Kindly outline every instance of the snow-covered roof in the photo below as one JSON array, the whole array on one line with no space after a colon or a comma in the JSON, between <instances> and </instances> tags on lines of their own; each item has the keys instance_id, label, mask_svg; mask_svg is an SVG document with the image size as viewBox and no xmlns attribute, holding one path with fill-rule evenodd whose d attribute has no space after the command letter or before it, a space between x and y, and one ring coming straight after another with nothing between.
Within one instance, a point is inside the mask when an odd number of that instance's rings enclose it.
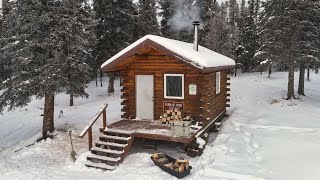
<instances>
[{"instance_id":1,"label":"snow-covered roof","mask_svg":"<svg viewBox=\"0 0 320 180\"><path fill-rule=\"evenodd\" d=\"M155 48L175 56L179 59L200 69L205 70L211 68L229 68L235 66L235 61L232 59L199 45L198 51L193 49L193 44L171 39L153 35L146 35L118 53L109 59L101 65L101 69L107 71L116 64L118 60L123 60L135 54L134 53L147 45L149 45Z\"/></svg>"}]
</instances>

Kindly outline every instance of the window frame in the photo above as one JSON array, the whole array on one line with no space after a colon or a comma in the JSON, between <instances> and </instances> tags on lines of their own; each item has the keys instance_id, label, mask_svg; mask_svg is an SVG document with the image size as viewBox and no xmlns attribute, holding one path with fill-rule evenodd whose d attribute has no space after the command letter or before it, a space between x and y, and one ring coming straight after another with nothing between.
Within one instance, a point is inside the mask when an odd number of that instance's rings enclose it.
<instances>
[{"instance_id":1,"label":"window frame","mask_svg":"<svg viewBox=\"0 0 320 180\"><path fill-rule=\"evenodd\" d=\"M184 74L164 74L164 98L167 99L184 99ZM167 86L167 82L166 77L169 76L173 76L182 77L182 94L181 92L182 96L181 97L175 96L167 96L166 94Z\"/></svg>"},{"instance_id":2,"label":"window frame","mask_svg":"<svg viewBox=\"0 0 320 180\"><path fill-rule=\"evenodd\" d=\"M219 71L220 72L216 72L215 80L215 84L216 86L215 85L216 90L216 94L219 94L221 91L221 72Z\"/></svg>"}]
</instances>

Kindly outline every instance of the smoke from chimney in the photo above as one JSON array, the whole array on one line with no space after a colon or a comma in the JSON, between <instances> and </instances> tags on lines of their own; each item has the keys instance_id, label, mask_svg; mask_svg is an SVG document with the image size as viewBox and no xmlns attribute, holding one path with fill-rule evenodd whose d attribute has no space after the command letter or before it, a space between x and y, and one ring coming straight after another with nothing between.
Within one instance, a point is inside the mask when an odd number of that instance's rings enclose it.
<instances>
[{"instance_id":1,"label":"smoke from chimney","mask_svg":"<svg viewBox=\"0 0 320 180\"><path fill-rule=\"evenodd\" d=\"M190 22L192 22L200 19L200 9L197 5L197 1L200 1L198 0L192 0L194 1L186 0L175 0L175 11L173 16L170 20L169 22L172 30L179 32L180 31L187 31L191 32L192 30L192 26L190 26Z\"/></svg>"}]
</instances>

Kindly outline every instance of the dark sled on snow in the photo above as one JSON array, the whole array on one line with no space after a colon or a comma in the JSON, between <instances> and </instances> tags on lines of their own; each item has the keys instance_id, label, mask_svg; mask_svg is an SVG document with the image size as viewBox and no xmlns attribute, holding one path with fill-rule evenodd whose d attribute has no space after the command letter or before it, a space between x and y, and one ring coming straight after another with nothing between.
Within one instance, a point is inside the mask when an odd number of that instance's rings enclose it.
<instances>
[{"instance_id":1,"label":"dark sled on snow","mask_svg":"<svg viewBox=\"0 0 320 180\"><path fill-rule=\"evenodd\" d=\"M173 170L168 167L165 166L159 162L151 156L150 159L151 157L151 159L154 163L156 165L164 171L172 175L173 176L177 177L179 179L183 178L188 175L189 175L192 168L189 164L189 166L185 171L181 172L177 172ZM177 160L167 155L164 156L170 161L168 162L173 162L173 163Z\"/></svg>"}]
</instances>

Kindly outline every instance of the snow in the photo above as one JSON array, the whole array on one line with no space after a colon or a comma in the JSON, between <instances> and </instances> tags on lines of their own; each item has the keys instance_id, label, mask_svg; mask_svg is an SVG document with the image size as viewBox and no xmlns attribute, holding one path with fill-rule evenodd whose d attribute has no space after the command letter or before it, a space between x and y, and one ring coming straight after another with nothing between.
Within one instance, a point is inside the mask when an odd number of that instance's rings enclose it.
<instances>
[{"instance_id":1,"label":"snow","mask_svg":"<svg viewBox=\"0 0 320 180\"><path fill-rule=\"evenodd\" d=\"M200 45L197 52L193 48L193 44L166 38L158 36L152 35L146 35L118 53L101 65L101 69L102 68L108 65L112 62L118 60L122 56L123 56L130 51L147 40L151 40L153 42L178 55L178 58L200 69L208 68L212 67L231 66L235 66L235 61L225 56L201 46Z\"/></svg>"},{"instance_id":2,"label":"snow","mask_svg":"<svg viewBox=\"0 0 320 180\"><path fill-rule=\"evenodd\" d=\"M78 135L88 122L96 113L104 103L108 103L107 118L108 123L118 120L121 114L119 80L116 81L116 93L109 97L105 94L107 87L96 87L94 82L90 83L87 90L90 95L90 99L75 99L75 107L68 107L68 96L62 94L57 96L56 102L56 128L59 130L54 133L55 139L40 142L28 147L23 146L33 143L40 131L42 123L41 117L43 101L34 99L28 107L19 108L14 112L5 112L0 117L0 166L1 179L114 179L118 180L137 179L156 180L169 179L176 179L154 165L150 158L150 153L162 151L176 158L182 157L190 160L190 164L193 168L190 175L183 179L190 180L202 179L207 180L215 179L222 180L261 180L266 179L289 180L299 180L303 179L314 180L320 179L320 120L320 76L311 72L312 81L305 84L306 97L288 101L283 99L286 95L287 73L280 72L272 74L271 79L267 78L267 73L261 76L257 73L249 74L240 74L236 77L231 77L231 107L228 111L230 115L225 123L221 125L219 134L215 133L209 133L209 143L206 145L202 156L195 158L190 158L179 152L176 144L160 143L158 150L150 150L142 149L138 143L134 145L129 156L113 171L104 171L85 167L86 158L89 154L87 144L87 138L79 139ZM79 156L75 164L68 158L71 151L68 129L73 129L73 139L74 149ZM64 115L58 119L59 110L63 110ZM100 125L93 129L96 134ZM298 78L298 72L296 72L296 85ZM14 152L22 147L25 147L17 152Z\"/></svg>"}]
</instances>

